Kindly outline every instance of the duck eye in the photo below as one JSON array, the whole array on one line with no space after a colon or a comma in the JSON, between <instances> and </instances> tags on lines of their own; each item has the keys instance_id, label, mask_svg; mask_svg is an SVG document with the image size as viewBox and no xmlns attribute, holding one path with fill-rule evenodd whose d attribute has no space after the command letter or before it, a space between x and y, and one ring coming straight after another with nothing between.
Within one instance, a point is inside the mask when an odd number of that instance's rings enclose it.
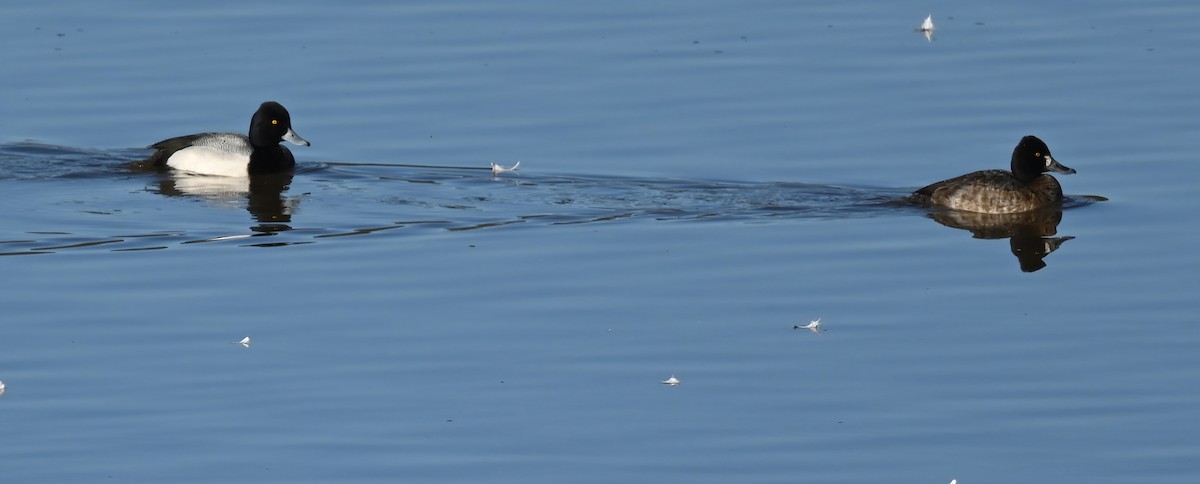
<instances>
[{"instance_id":1,"label":"duck eye","mask_svg":"<svg viewBox=\"0 0 1200 484\"><path fill-rule=\"evenodd\" d=\"M272 125L276 125L278 124L278 120L276 119L272 119L271 122Z\"/></svg>"},{"instance_id":2,"label":"duck eye","mask_svg":"<svg viewBox=\"0 0 1200 484\"><path fill-rule=\"evenodd\" d=\"M1041 156L1040 152L1035 152L1035 157L1041 157ZM274 121L273 122L274 124Z\"/></svg>"}]
</instances>

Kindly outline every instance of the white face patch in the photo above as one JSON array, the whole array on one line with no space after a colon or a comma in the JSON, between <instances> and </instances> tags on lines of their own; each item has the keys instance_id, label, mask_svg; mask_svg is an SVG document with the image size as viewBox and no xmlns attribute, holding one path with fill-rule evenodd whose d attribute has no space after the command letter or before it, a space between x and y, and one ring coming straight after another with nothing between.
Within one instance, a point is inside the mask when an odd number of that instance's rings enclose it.
<instances>
[{"instance_id":1,"label":"white face patch","mask_svg":"<svg viewBox=\"0 0 1200 484\"><path fill-rule=\"evenodd\" d=\"M1047 155L1043 158L1045 158L1045 165L1046 167L1050 167L1054 162L1054 161L1050 155Z\"/></svg>"}]
</instances>

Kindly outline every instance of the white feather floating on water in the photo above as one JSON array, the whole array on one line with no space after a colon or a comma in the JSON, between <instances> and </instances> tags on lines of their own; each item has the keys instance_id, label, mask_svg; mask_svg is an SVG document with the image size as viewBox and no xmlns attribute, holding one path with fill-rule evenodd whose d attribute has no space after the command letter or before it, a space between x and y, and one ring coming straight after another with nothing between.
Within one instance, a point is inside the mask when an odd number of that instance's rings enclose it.
<instances>
[{"instance_id":1,"label":"white feather floating on water","mask_svg":"<svg viewBox=\"0 0 1200 484\"><path fill-rule=\"evenodd\" d=\"M666 380L660 381L660 383L672 386L677 386L682 382L678 379L673 375L672 375Z\"/></svg>"},{"instance_id":2,"label":"white feather floating on water","mask_svg":"<svg viewBox=\"0 0 1200 484\"><path fill-rule=\"evenodd\" d=\"M235 344L239 344L243 346L244 347L249 348L251 345L251 338L248 336L242 339L243 340L232 342Z\"/></svg>"},{"instance_id":3,"label":"white feather floating on water","mask_svg":"<svg viewBox=\"0 0 1200 484\"><path fill-rule=\"evenodd\" d=\"M933 33L935 29L932 19L931 13L923 22L921 26L915 30L919 31L926 38L928 42L931 42L932 40Z\"/></svg>"},{"instance_id":4,"label":"white feather floating on water","mask_svg":"<svg viewBox=\"0 0 1200 484\"><path fill-rule=\"evenodd\" d=\"M794 329L807 329L814 333L819 334L820 330L820 324L821 318L817 318L816 320L812 320L806 325L794 325Z\"/></svg>"},{"instance_id":5,"label":"white feather floating on water","mask_svg":"<svg viewBox=\"0 0 1200 484\"><path fill-rule=\"evenodd\" d=\"M0 395L3 395L5 391L5 385L1 380L0 382Z\"/></svg>"},{"instance_id":6,"label":"white feather floating on water","mask_svg":"<svg viewBox=\"0 0 1200 484\"><path fill-rule=\"evenodd\" d=\"M918 31L925 32L933 32L935 28L932 19L931 13L923 22Z\"/></svg>"},{"instance_id":7,"label":"white feather floating on water","mask_svg":"<svg viewBox=\"0 0 1200 484\"><path fill-rule=\"evenodd\" d=\"M497 175L502 173L511 172L518 172L521 161L517 161L513 166L509 167L505 167L496 163L491 163L491 168L493 175Z\"/></svg>"}]
</instances>

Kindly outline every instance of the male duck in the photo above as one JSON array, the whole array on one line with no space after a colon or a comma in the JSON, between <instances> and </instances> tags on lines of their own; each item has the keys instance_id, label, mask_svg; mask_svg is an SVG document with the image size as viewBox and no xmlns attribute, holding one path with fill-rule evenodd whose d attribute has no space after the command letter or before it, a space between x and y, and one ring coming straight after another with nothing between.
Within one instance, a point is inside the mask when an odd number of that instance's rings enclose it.
<instances>
[{"instance_id":1,"label":"male duck","mask_svg":"<svg viewBox=\"0 0 1200 484\"><path fill-rule=\"evenodd\" d=\"M278 101L263 102L252 118L248 136L234 133L202 133L172 138L150 145L156 151L141 163L147 166L167 167L196 174L226 176L245 176L257 174L285 172L294 168L295 160L291 152L279 143L284 140L300 146L308 146L309 142L303 139L292 130L289 112Z\"/></svg>"}]
</instances>

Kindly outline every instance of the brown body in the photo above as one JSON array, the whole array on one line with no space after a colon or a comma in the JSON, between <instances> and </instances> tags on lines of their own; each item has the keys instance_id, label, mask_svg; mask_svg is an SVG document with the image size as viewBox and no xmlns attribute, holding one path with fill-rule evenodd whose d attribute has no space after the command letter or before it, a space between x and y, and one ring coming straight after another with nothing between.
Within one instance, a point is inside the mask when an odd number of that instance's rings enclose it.
<instances>
[{"instance_id":1,"label":"brown body","mask_svg":"<svg viewBox=\"0 0 1200 484\"><path fill-rule=\"evenodd\" d=\"M984 170L937 182L916 191L907 199L912 202L964 211L993 214L1019 213L1032 211L1063 203L1062 187L1055 178L1045 173L1050 172L1073 174L1075 170L1059 164L1052 156L1044 142L1033 136L1026 136L1019 143L1012 153L1011 170Z\"/></svg>"},{"instance_id":2,"label":"brown body","mask_svg":"<svg viewBox=\"0 0 1200 484\"><path fill-rule=\"evenodd\" d=\"M1019 180L1009 171L1001 170L987 170L972 173L932 184L916 191L909 199L919 203L946 207L973 212L998 214L1027 212L1062 202L1063 197L1061 186L1055 178L1049 175L1042 174L1027 183Z\"/></svg>"}]
</instances>

